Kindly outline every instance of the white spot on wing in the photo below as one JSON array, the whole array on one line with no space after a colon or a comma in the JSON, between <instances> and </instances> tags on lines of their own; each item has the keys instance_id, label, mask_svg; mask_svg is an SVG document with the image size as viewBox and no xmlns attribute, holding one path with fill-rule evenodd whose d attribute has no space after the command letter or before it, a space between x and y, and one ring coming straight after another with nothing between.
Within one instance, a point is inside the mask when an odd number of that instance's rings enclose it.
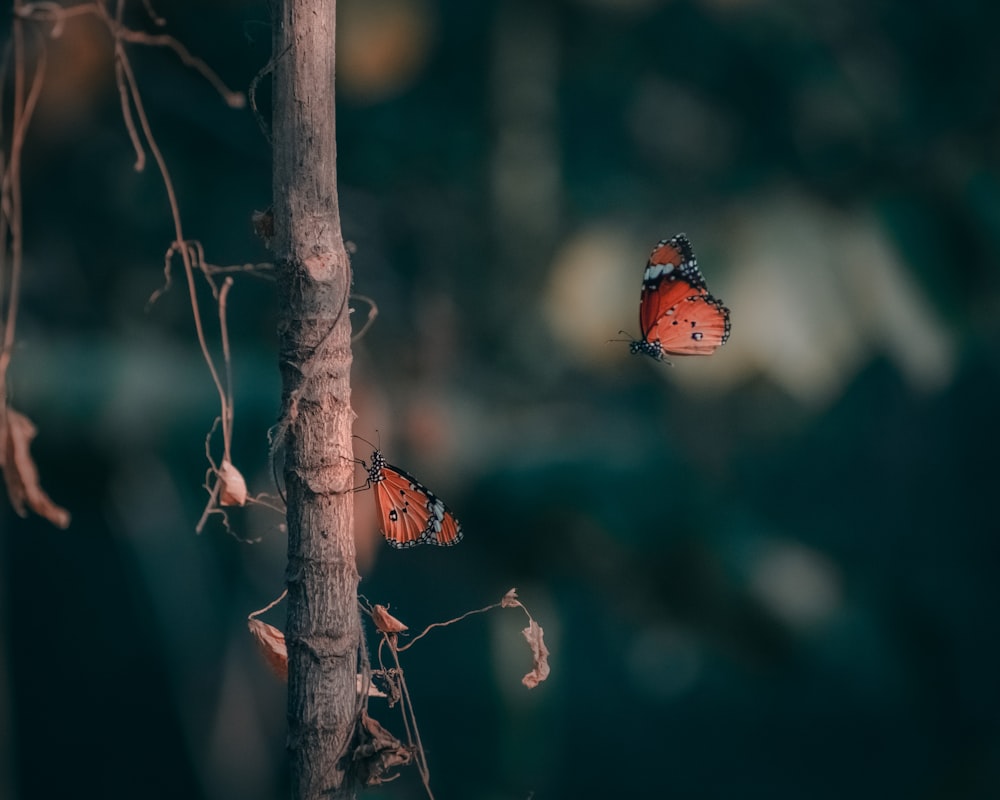
<instances>
[{"instance_id":1,"label":"white spot on wing","mask_svg":"<svg viewBox=\"0 0 1000 800\"><path fill-rule=\"evenodd\" d=\"M429 508L431 515L430 525L436 534L439 534L441 531L445 514L445 508L443 502L439 499L435 498Z\"/></svg>"},{"instance_id":2,"label":"white spot on wing","mask_svg":"<svg viewBox=\"0 0 1000 800\"><path fill-rule=\"evenodd\" d=\"M673 271L674 266L671 262L666 264L652 264L648 265L644 273L644 280L646 281L653 280L665 274L668 274Z\"/></svg>"}]
</instances>

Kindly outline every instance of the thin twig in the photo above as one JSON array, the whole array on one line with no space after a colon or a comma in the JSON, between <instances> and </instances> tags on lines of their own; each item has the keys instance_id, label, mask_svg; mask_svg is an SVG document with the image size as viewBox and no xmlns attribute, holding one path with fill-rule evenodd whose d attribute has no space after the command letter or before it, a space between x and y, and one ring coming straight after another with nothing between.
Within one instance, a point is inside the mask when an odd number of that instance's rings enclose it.
<instances>
[{"instance_id":1,"label":"thin twig","mask_svg":"<svg viewBox=\"0 0 1000 800\"><path fill-rule=\"evenodd\" d=\"M456 618L443 622L432 623L425 628L420 634L416 636L404 645L398 647L399 652L405 651L435 628L449 626L463 620L469 616L478 614L485 613L495 608L501 607L502 603L498 602L480 609L471 610Z\"/></svg>"},{"instance_id":2,"label":"thin twig","mask_svg":"<svg viewBox=\"0 0 1000 800\"><path fill-rule=\"evenodd\" d=\"M163 34L152 34L127 28L122 21L124 4L119 0L112 19L104 4L99 2L83 3L74 6L64 7L52 2L24 3L16 6L14 11L15 17L53 23L52 37L59 36L66 21L72 17L87 15L96 15L104 21L116 43L121 41L148 46L165 47L173 51L185 65L196 70L211 84L231 108L242 108L247 102L242 93L229 89L216 72L201 59L195 56L179 41L171 36ZM166 24L164 19L154 12L148 0L144 0L144 5L150 18L155 25L162 26Z\"/></svg>"},{"instance_id":3,"label":"thin twig","mask_svg":"<svg viewBox=\"0 0 1000 800\"><path fill-rule=\"evenodd\" d=\"M215 430L221 421L221 417L216 417L205 438L205 454L210 467L206 472L204 487L209 493L209 497L201 517L195 527L196 534L201 534L208 519L214 512L223 513L216 507L216 501L221 489L221 480L217 478L218 468L211 454L211 440ZM212 476L217 476L214 483L210 488L209 483Z\"/></svg>"},{"instance_id":4,"label":"thin twig","mask_svg":"<svg viewBox=\"0 0 1000 800\"><path fill-rule=\"evenodd\" d=\"M221 481L217 480L211 489L209 498L202 515L195 527L196 534L201 534L210 516L216 513L226 515L216 506L216 500L221 488Z\"/></svg>"},{"instance_id":5,"label":"thin twig","mask_svg":"<svg viewBox=\"0 0 1000 800\"><path fill-rule=\"evenodd\" d=\"M202 271L209 275L242 273L265 280L271 281L275 281L275 276L268 273L273 273L275 269L274 264L268 262L256 264L229 265L225 266L216 265L203 262L201 265Z\"/></svg>"},{"instance_id":6,"label":"thin twig","mask_svg":"<svg viewBox=\"0 0 1000 800\"><path fill-rule=\"evenodd\" d=\"M257 86L262 78L274 70L278 60L284 56L292 46L289 44L283 51L270 59L253 78L248 89L249 102L252 111L264 138L270 145L272 142L271 135L266 123L257 106L256 99Z\"/></svg>"},{"instance_id":7,"label":"thin twig","mask_svg":"<svg viewBox=\"0 0 1000 800\"><path fill-rule=\"evenodd\" d=\"M265 492L262 492L255 496L248 496L246 501L248 505L253 504L259 505L283 515L285 514L287 510L284 504L278 505L271 502L271 496Z\"/></svg>"},{"instance_id":8,"label":"thin twig","mask_svg":"<svg viewBox=\"0 0 1000 800\"><path fill-rule=\"evenodd\" d=\"M230 90L216 73L201 59L191 54L182 43L171 36L163 34L150 34L121 27L119 38L134 44L166 47L174 51L185 65L196 70L211 84L230 107L236 109L243 108L246 104L246 99L242 92Z\"/></svg>"},{"instance_id":9,"label":"thin twig","mask_svg":"<svg viewBox=\"0 0 1000 800\"><path fill-rule=\"evenodd\" d=\"M229 90L215 71L172 36L130 29L124 23L125 0L101 0L64 7L52 2L25 3L14 0L14 117L11 149L0 187L0 242L4 242L9 228L11 241L11 263L9 286L5 284L6 274L0 274L0 301L6 301L6 307L0 307L4 329L0 359L0 396L5 396L4 385L13 345L23 248L20 176L20 163L26 128L36 105L45 71L45 49L40 50L31 87L25 97L24 21L51 24L50 36L60 36L68 19L90 15L99 18L113 39L115 77L123 122L136 156L135 169L144 170L149 152L156 162L168 200L175 236L164 258L165 286L150 297L150 304L170 287L172 258L179 252L183 264L198 342L220 400L225 460L230 460L234 420L234 399L226 301L233 279L226 276L220 293L213 275L234 270L206 266L201 242L188 242L184 236L178 200L168 167L150 126L139 87L126 50L127 44L170 48L184 64L200 73L232 108L242 107L246 102L243 94ZM194 276L196 263L209 284L218 305L225 376L224 386L208 345L200 311ZM206 475L205 486L210 498L195 530L201 532L210 514L222 513L224 524L231 534L228 517L216 504L222 487L218 469L211 457L210 444L217 420L206 438L206 455L211 466ZM151 0L141 0L151 23L161 27L166 21L154 11ZM0 270L4 270L4 251L0 256ZM273 508L261 498L254 501Z\"/></svg>"},{"instance_id":10,"label":"thin twig","mask_svg":"<svg viewBox=\"0 0 1000 800\"><path fill-rule=\"evenodd\" d=\"M223 408L223 425L224 459L231 462L231 448L234 420L234 405L232 367L226 315L228 294L233 284L233 278L226 276L218 300L219 317L226 381L226 397Z\"/></svg>"},{"instance_id":11,"label":"thin twig","mask_svg":"<svg viewBox=\"0 0 1000 800\"><path fill-rule=\"evenodd\" d=\"M217 302L219 298L219 289L217 284L211 274L204 269L204 248L200 241L194 240L185 243L192 261L192 265L201 273L209 287L213 297Z\"/></svg>"},{"instance_id":12,"label":"thin twig","mask_svg":"<svg viewBox=\"0 0 1000 800\"><path fill-rule=\"evenodd\" d=\"M205 262L203 247L199 241L184 243L197 249L198 254L197 265L199 269L205 276L213 290L213 295L217 297L217 291L211 276L222 274L244 274L264 280L272 282L276 280L274 275L275 265L269 262L254 264L248 263L240 265L218 265ZM147 301L146 306L147 311L158 301L160 297L168 292L172 286L172 258L177 249L177 244L173 242L164 257L164 284L153 292Z\"/></svg>"},{"instance_id":13,"label":"thin twig","mask_svg":"<svg viewBox=\"0 0 1000 800\"><path fill-rule=\"evenodd\" d=\"M8 230L9 220L7 204L7 193L5 188L0 191L0 321L5 320L6 274L8 259L8 250L5 244L8 238ZM5 88L7 84L8 72L12 61L13 37L8 37L5 42L0 62L0 109L5 108ZM3 177L3 186L6 180L8 160L4 151L0 148L0 173ZM0 378L0 408L2 410L6 396L4 381ZM3 117L0 113L0 142L4 137ZM0 432L2 432L3 417L0 415ZM0 454L0 464L4 458Z\"/></svg>"},{"instance_id":14,"label":"thin twig","mask_svg":"<svg viewBox=\"0 0 1000 800\"><path fill-rule=\"evenodd\" d=\"M420 737L414 710L398 655L398 649L390 640L388 645L396 665L398 682L402 696L401 707L405 726L409 738L409 729L412 725L413 736L411 743L414 747L415 759L426 791L430 799L434 800L434 796L430 786L430 776L424 748ZM407 716L409 716L409 724L407 724Z\"/></svg>"},{"instance_id":15,"label":"thin twig","mask_svg":"<svg viewBox=\"0 0 1000 800\"><path fill-rule=\"evenodd\" d=\"M352 343L361 339L374 322L378 314L378 307L374 300L367 296L358 294L352 294L351 299L361 300L369 305L369 312L365 323L359 331L352 336Z\"/></svg>"},{"instance_id":16,"label":"thin twig","mask_svg":"<svg viewBox=\"0 0 1000 800\"><path fill-rule=\"evenodd\" d=\"M15 17L42 22L52 22L52 28L49 34L51 38L59 38L62 34L65 23L69 18L91 14L100 14L96 3L85 3L74 6L64 7L55 2L17 3L13 12Z\"/></svg>"},{"instance_id":17,"label":"thin twig","mask_svg":"<svg viewBox=\"0 0 1000 800\"><path fill-rule=\"evenodd\" d=\"M116 58L115 62L116 84L118 88L123 122L136 155L136 160L133 167L136 172L141 172L145 170L146 155L133 118L127 82L124 73L125 69L123 59Z\"/></svg>"},{"instance_id":18,"label":"thin twig","mask_svg":"<svg viewBox=\"0 0 1000 800\"><path fill-rule=\"evenodd\" d=\"M218 393L223 412L226 406L226 393L209 350L202 323L194 278L192 261L190 252L183 244L185 240L176 195L167 165L153 135L149 122L144 110L137 84L126 55L120 42L115 42L116 57L123 66L123 73L128 83L130 94L144 137L152 155L158 166L167 196L175 229L175 243L180 254L184 265L197 337L205 360Z\"/></svg>"},{"instance_id":19,"label":"thin twig","mask_svg":"<svg viewBox=\"0 0 1000 800\"><path fill-rule=\"evenodd\" d=\"M14 53L14 99L10 159L3 180L3 214L8 217L11 242L11 265L2 348L0 352L0 401L6 402L6 377L13 351L20 294L20 284L23 265L23 215L20 168L27 129L36 106L45 72L46 60L44 49L40 50L31 85L25 97L25 69L24 22L16 18L13 23Z\"/></svg>"},{"instance_id":20,"label":"thin twig","mask_svg":"<svg viewBox=\"0 0 1000 800\"><path fill-rule=\"evenodd\" d=\"M265 613L282 601L287 595L288 591L286 588L278 597L266 606L248 615L248 619L253 619Z\"/></svg>"},{"instance_id":21,"label":"thin twig","mask_svg":"<svg viewBox=\"0 0 1000 800\"><path fill-rule=\"evenodd\" d=\"M158 15L155 11L152 6L151 0L142 0L144 8L151 20L155 25L162 26L166 26L166 19Z\"/></svg>"}]
</instances>

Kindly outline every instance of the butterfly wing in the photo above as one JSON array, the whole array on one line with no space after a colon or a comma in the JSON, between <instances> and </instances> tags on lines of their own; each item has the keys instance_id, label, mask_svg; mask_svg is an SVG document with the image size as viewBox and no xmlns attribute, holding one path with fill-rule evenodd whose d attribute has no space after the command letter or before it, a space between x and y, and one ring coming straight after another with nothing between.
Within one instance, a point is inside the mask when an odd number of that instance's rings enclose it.
<instances>
[{"instance_id":1,"label":"butterfly wing","mask_svg":"<svg viewBox=\"0 0 1000 800\"><path fill-rule=\"evenodd\" d=\"M730 328L729 311L719 300L708 294L688 295L668 308L645 335L647 341L656 342L665 354L679 356L710 355L728 339Z\"/></svg>"},{"instance_id":2,"label":"butterfly wing","mask_svg":"<svg viewBox=\"0 0 1000 800\"><path fill-rule=\"evenodd\" d=\"M646 265L640 299L640 330L645 339L658 321L674 306L690 295L707 293L707 289L689 241L685 235L679 234L668 240L661 240L652 251Z\"/></svg>"},{"instance_id":3,"label":"butterfly wing","mask_svg":"<svg viewBox=\"0 0 1000 800\"><path fill-rule=\"evenodd\" d=\"M406 472L387 463L379 450L374 452L369 477L374 489L380 530L390 545L397 548L406 548L424 543L445 546L457 544L462 538L463 532L460 524L447 506L429 490Z\"/></svg>"},{"instance_id":4,"label":"butterfly wing","mask_svg":"<svg viewBox=\"0 0 1000 800\"><path fill-rule=\"evenodd\" d=\"M709 355L728 340L730 329L729 311L722 302L710 294L687 237L682 233L667 240L662 240L653 249L644 272L640 301L640 325L642 340L633 346L633 352L644 352L661 361L664 355Z\"/></svg>"}]
</instances>

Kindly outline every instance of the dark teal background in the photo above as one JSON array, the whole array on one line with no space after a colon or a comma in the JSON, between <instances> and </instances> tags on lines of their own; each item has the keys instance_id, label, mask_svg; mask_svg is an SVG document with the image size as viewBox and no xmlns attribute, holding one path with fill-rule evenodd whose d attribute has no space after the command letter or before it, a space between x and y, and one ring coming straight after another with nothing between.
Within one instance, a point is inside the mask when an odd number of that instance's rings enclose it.
<instances>
[{"instance_id":1,"label":"dark teal background","mask_svg":"<svg viewBox=\"0 0 1000 800\"><path fill-rule=\"evenodd\" d=\"M608 797L983 800L1000 796L1000 529L996 513L1000 343L1000 6L971 2L730 0L503 2L341 0L338 124L340 205L358 293L373 297L381 313L354 353L355 429L446 499L467 530L460 547L395 552L372 538L372 494L356 495L364 594L416 629L498 600L513 585L546 632L553 675L530 693L519 682L531 663L514 610L474 618L426 637L403 660L438 800ZM244 545L215 523L194 535L204 503L204 440L219 404L197 346L182 281L147 311L173 233L162 184L151 164L139 174L121 118L107 42L95 27L70 27L50 46L49 81L25 149L25 271L10 401L40 428L33 450L47 492L74 514L68 532L0 509L0 796L51 797L256 799L286 797L284 691L255 654L244 619L282 591L285 541L276 515L256 509L231 514ZM248 110L234 111L168 51L129 48L151 123L174 177L187 235L202 241L212 264L264 263L271 257L251 231L250 214L271 204L269 147ZM606 340L634 327L643 262L653 243L680 230L689 233L710 287L732 308L732 340L715 355L662 367ZM255 492L271 491L265 434L279 414L275 295L270 281L238 275L229 308L236 400L235 460ZM271 56L265 3L181 3L160 6L172 34L242 91ZM421 784L410 771L372 797L421 798ZM398 711L373 700L372 714L400 733Z\"/></svg>"}]
</instances>

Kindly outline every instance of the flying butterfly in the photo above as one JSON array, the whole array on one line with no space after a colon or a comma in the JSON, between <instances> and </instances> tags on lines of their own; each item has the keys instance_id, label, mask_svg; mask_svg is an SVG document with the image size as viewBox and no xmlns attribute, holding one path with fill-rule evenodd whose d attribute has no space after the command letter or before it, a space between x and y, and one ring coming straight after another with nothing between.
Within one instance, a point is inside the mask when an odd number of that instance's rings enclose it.
<instances>
[{"instance_id":1,"label":"flying butterfly","mask_svg":"<svg viewBox=\"0 0 1000 800\"><path fill-rule=\"evenodd\" d=\"M641 338L630 343L631 354L645 354L659 361L667 361L666 356L710 355L728 340L730 333L730 312L721 301L710 294L686 235L678 234L668 239L662 240L654 247L644 271L639 313Z\"/></svg>"},{"instance_id":2,"label":"flying butterfly","mask_svg":"<svg viewBox=\"0 0 1000 800\"><path fill-rule=\"evenodd\" d=\"M423 544L450 546L458 543L463 537L462 527L449 508L433 493L405 471L388 463L380 450L376 448L372 454L370 467L361 462L368 471L367 485L373 487L380 531L392 547L401 549Z\"/></svg>"}]
</instances>

